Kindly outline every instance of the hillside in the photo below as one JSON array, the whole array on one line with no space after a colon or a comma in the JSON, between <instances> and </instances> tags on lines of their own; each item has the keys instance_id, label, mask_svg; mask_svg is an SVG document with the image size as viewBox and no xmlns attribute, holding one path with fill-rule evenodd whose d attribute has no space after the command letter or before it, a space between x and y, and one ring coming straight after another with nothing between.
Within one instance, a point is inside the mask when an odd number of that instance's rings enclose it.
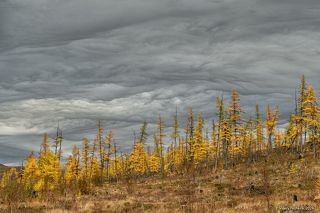
<instances>
[{"instance_id":1,"label":"hillside","mask_svg":"<svg viewBox=\"0 0 320 213\"><path fill-rule=\"evenodd\" d=\"M2 176L0 188L0 201L4 210L7 206L13 210L44 212L51 210L55 212L279 212L281 210L318 211L320 196L320 167L319 163L320 119L320 112L315 91L311 84L307 89L305 80L302 75L299 101L295 114L290 114L286 128L280 127L280 108L267 105L264 119L257 103L255 107L255 118L247 118L241 106L239 94L234 88L231 92L229 103L226 107L224 97L217 97L216 101L217 119L211 123L211 130L207 129L202 111L194 114L193 108L189 108L184 130L182 132L177 109L173 115L170 134L168 134L163 117L158 115L156 128L153 134L153 147L148 144L149 129L147 120L143 122L139 132L135 137L130 152L123 153L116 142L113 131L103 127L101 120L98 121L95 139L83 138L82 144L73 145L72 152L64 164L62 160L64 138L59 128L53 143L49 139L49 134L44 132L39 154L32 153L26 158L25 167L22 173L16 168L11 169ZM165 143L169 139L171 143L167 147Z\"/></svg>"},{"instance_id":2,"label":"hillside","mask_svg":"<svg viewBox=\"0 0 320 213\"><path fill-rule=\"evenodd\" d=\"M186 176L171 176L167 177L163 180L159 177L142 178L138 180L122 181L106 184L100 187L96 187L91 194L80 196L70 196L58 198L49 202L41 201L35 201L27 204L25 203L19 204L21 212L28 210L33 210L39 212L67 212L277 212L276 210L280 208L302 208L317 211L320 207L318 191L315 187L320 170L320 163L313 160L311 153L298 157L289 153L285 154L274 154L266 158L261 159L257 162L248 164L247 162L243 162L232 169L215 171L207 170L200 174Z\"/></svg>"},{"instance_id":3,"label":"hillside","mask_svg":"<svg viewBox=\"0 0 320 213\"><path fill-rule=\"evenodd\" d=\"M0 164L0 174L5 171L9 169L10 168L2 164Z\"/></svg>"}]
</instances>

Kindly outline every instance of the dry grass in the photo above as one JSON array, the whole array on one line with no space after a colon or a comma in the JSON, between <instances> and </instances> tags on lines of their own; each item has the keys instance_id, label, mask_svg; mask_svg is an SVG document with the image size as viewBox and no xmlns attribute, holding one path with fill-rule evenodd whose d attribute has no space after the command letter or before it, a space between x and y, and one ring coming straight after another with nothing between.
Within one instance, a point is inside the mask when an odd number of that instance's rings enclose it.
<instances>
[{"instance_id":1,"label":"dry grass","mask_svg":"<svg viewBox=\"0 0 320 213\"><path fill-rule=\"evenodd\" d=\"M304 159L298 159L296 155L289 155L284 156L272 156L267 162L263 161L249 165L245 163L239 165L232 169L226 171L220 170L215 173L211 172L205 175L198 176L194 179L188 176L168 177L164 180L156 178L147 178L129 182L117 183L110 183L95 189L93 194L80 196L73 198L68 196L57 199L49 203L45 202L35 201L17 204L13 212L48 212L52 213L83 212L157 212L161 213L188 212L276 212L276 208L283 207L312 207L315 212L320 212L320 200L319 193L314 188L314 182L320 173L320 165L312 160L311 156L308 156ZM5 210L6 206L1 204L0 209Z\"/></svg>"}]
</instances>

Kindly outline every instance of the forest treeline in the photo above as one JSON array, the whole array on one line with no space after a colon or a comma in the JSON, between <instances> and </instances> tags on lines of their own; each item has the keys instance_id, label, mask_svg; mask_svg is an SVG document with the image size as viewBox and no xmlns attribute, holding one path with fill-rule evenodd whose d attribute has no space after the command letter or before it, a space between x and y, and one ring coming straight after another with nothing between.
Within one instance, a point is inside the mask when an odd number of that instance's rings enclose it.
<instances>
[{"instance_id":1,"label":"forest treeline","mask_svg":"<svg viewBox=\"0 0 320 213\"><path fill-rule=\"evenodd\" d=\"M267 106L266 113L261 113L258 104L255 108L255 117L245 118L239 95L235 89L231 91L230 100L227 104L222 97L216 97L216 119L212 122L210 130L204 130L204 119L201 112L196 114L190 108L185 128L180 126L177 111L173 114L171 135L166 135L164 130L165 126L161 115L158 116L157 129L153 135L154 147L146 147L147 136L147 122L143 122L139 133L135 139L131 152L123 154L118 152L116 144L114 143L112 131L105 131L99 121L96 136L93 141L84 137L81 147L73 146L72 154L62 166L62 134L58 131L53 145L48 143L48 135L44 134L40 152L36 155L32 152L27 158L22 171L10 170L3 175L0 186L2 199L9 202L11 198L18 199L30 199L36 197L46 198L55 193L63 195L70 193L77 195L90 193L92 188L107 182L127 181L154 176L161 178L169 176L190 174L194 175L224 169L231 169L241 163L251 164L275 152L302 155L307 152L312 153L315 159L319 157L320 123L320 112L314 87L306 82L304 76L302 76L295 102L295 111L290 115L286 128L277 128L280 112L278 107ZM168 146L163 143L170 138L171 144Z\"/></svg>"}]
</instances>

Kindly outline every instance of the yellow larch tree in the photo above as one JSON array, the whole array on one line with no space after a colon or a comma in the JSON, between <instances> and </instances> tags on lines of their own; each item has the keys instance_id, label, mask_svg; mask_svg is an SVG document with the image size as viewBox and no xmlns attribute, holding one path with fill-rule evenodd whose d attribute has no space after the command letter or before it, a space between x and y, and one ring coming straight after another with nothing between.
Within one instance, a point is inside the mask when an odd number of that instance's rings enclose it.
<instances>
[{"instance_id":1,"label":"yellow larch tree","mask_svg":"<svg viewBox=\"0 0 320 213\"><path fill-rule=\"evenodd\" d=\"M298 105L298 111L296 115L296 121L298 126L299 124L300 132L300 141L299 139L300 150L302 150L302 147L305 142L306 142L307 138L307 128L305 120L305 102L307 94L307 85L304 74L301 76L299 92Z\"/></svg>"},{"instance_id":2,"label":"yellow larch tree","mask_svg":"<svg viewBox=\"0 0 320 213\"><path fill-rule=\"evenodd\" d=\"M100 167L100 184L102 184L104 180L104 176L105 160L105 154L106 156L105 147L105 142L103 136L103 129L101 125L101 121L99 119L98 124L98 130L97 134L96 139L98 143L99 158L100 162L99 169Z\"/></svg>"},{"instance_id":3,"label":"yellow larch tree","mask_svg":"<svg viewBox=\"0 0 320 213\"><path fill-rule=\"evenodd\" d=\"M203 151L205 154L205 162L207 167L209 163L209 161L211 161L212 160L211 155L212 157L211 148L209 134L208 128L207 130L206 128L205 135L205 136L203 140Z\"/></svg>"},{"instance_id":4,"label":"yellow larch tree","mask_svg":"<svg viewBox=\"0 0 320 213\"><path fill-rule=\"evenodd\" d=\"M260 152L265 148L264 139L263 126L261 118L259 109L259 105L257 103L256 106L256 122L255 120L256 127L255 125L256 131L256 141L258 148L258 149Z\"/></svg>"},{"instance_id":5,"label":"yellow larch tree","mask_svg":"<svg viewBox=\"0 0 320 213\"><path fill-rule=\"evenodd\" d=\"M243 125L240 129L241 135L241 145L240 149L241 155L245 157L249 156L248 150L249 148L249 142L247 132L248 128L248 124L244 126Z\"/></svg>"},{"instance_id":6,"label":"yellow larch tree","mask_svg":"<svg viewBox=\"0 0 320 213\"><path fill-rule=\"evenodd\" d=\"M3 189L8 188L9 190L11 186L12 187L13 184L22 184L18 182L19 180L19 173L18 173L16 168L10 168L9 170L4 172L4 174L2 174L2 177L0 183L0 188Z\"/></svg>"},{"instance_id":7,"label":"yellow larch tree","mask_svg":"<svg viewBox=\"0 0 320 213\"><path fill-rule=\"evenodd\" d=\"M292 151L295 147L298 151L299 150L298 141L301 134L302 129L300 125L297 121L297 117L296 114L291 114L290 117L288 125L286 128L285 134L284 136L285 144L283 144L283 146L289 148L291 147Z\"/></svg>"},{"instance_id":8,"label":"yellow larch tree","mask_svg":"<svg viewBox=\"0 0 320 213\"><path fill-rule=\"evenodd\" d=\"M109 166L111 159L111 155L113 154L114 150L113 148L112 150L113 133L112 131L109 131L106 137L105 144L106 142L106 148L104 158L104 162L106 162L106 174L107 178L111 178L109 177L110 175L110 164Z\"/></svg>"},{"instance_id":9,"label":"yellow larch tree","mask_svg":"<svg viewBox=\"0 0 320 213\"><path fill-rule=\"evenodd\" d=\"M153 153L149 158L149 160L148 158L150 171L153 175L154 174L159 173L160 167L160 160L159 156L155 153Z\"/></svg>"},{"instance_id":10,"label":"yellow larch tree","mask_svg":"<svg viewBox=\"0 0 320 213\"><path fill-rule=\"evenodd\" d=\"M98 160L96 156L94 156L91 158L90 167L90 178L91 182L97 184L99 181L100 183L100 165Z\"/></svg>"},{"instance_id":11,"label":"yellow larch tree","mask_svg":"<svg viewBox=\"0 0 320 213\"><path fill-rule=\"evenodd\" d=\"M282 147L283 143L284 137L283 133L279 130L277 130L275 134L275 140L274 138L275 147L278 148Z\"/></svg>"},{"instance_id":12,"label":"yellow larch tree","mask_svg":"<svg viewBox=\"0 0 320 213\"><path fill-rule=\"evenodd\" d=\"M45 190L43 191L52 190L58 187L61 174L60 162L57 156L49 149L48 140L48 135L44 133L44 137L43 142L41 147L41 151L38 163L39 168L41 175L40 174L40 179L34 187L38 190Z\"/></svg>"},{"instance_id":13,"label":"yellow larch tree","mask_svg":"<svg viewBox=\"0 0 320 213\"><path fill-rule=\"evenodd\" d=\"M317 104L317 100L315 92L313 86L308 86L306 97L303 104L304 108L303 107L305 117L306 127L309 133L309 142L312 143L314 155L315 159L317 155L318 143L319 138L318 137L318 129L320 124L319 121L319 109Z\"/></svg>"},{"instance_id":14,"label":"yellow larch tree","mask_svg":"<svg viewBox=\"0 0 320 213\"><path fill-rule=\"evenodd\" d=\"M194 126L193 111L191 107L189 110L188 120L187 125L185 131L186 132L185 141L186 159L186 160L191 162L191 164L193 163L194 149L193 151L194 137ZM188 164L189 166L189 163Z\"/></svg>"},{"instance_id":15,"label":"yellow larch tree","mask_svg":"<svg viewBox=\"0 0 320 213\"><path fill-rule=\"evenodd\" d=\"M241 145L240 146L241 136L240 130L241 124L241 117L242 109L240 103L240 99L238 93L235 89L232 89L231 94L231 98L228 110L229 115L229 119L231 130L231 141L230 145L231 153L232 160L234 160L235 155Z\"/></svg>"},{"instance_id":16,"label":"yellow larch tree","mask_svg":"<svg viewBox=\"0 0 320 213\"><path fill-rule=\"evenodd\" d=\"M54 142L54 149L55 147L54 154L58 156L59 161L61 160L62 152L62 142L63 138L62 135L62 131L59 127L59 126L58 124L56 135Z\"/></svg>"},{"instance_id":17,"label":"yellow larch tree","mask_svg":"<svg viewBox=\"0 0 320 213\"><path fill-rule=\"evenodd\" d=\"M174 158L175 162L174 163L176 172L179 173L181 173L183 169L183 164L185 161L184 147L183 144L184 146L184 141L182 137L180 135L178 145L175 152L175 160Z\"/></svg>"},{"instance_id":18,"label":"yellow larch tree","mask_svg":"<svg viewBox=\"0 0 320 213\"><path fill-rule=\"evenodd\" d=\"M9 170L3 173L0 182L1 204L2 203L8 203L10 207L11 207L11 203L19 201L19 196L23 198L24 192L24 190L19 173L17 172L16 168L10 168ZM8 212L13 212L14 209L12 208L8 208ZM1 209L4 210L6 209Z\"/></svg>"},{"instance_id":19,"label":"yellow larch tree","mask_svg":"<svg viewBox=\"0 0 320 213\"><path fill-rule=\"evenodd\" d=\"M230 127L229 120L225 119L226 120L223 120L221 127L221 140L223 152L224 168L224 169L228 169L229 159L229 148L231 137L231 131Z\"/></svg>"},{"instance_id":20,"label":"yellow larch tree","mask_svg":"<svg viewBox=\"0 0 320 213\"><path fill-rule=\"evenodd\" d=\"M144 149L144 145L141 143L136 143L138 144L134 145L133 150L130 156L130 168L134 173L138 175L141 175L145 174L146 170L146 154Z\"/></svg>"},{"instance_id":21,"label":"yellow larch tree","mask_svg":"<svg viewBox=\"0 0 320 213\"><path fill-rule=\"evenodd\" d=\"M242 133L248 135L245 138L244 142L247 149L247 154L248 163L250 163L254 161L254 154L256 147L254 133L254 125L252 119L250 118L245 129L246 129L244 133Z\"/></svg>"},{"instance_id":22,"label":"yellow larch tree","mask_svg":"<svg viewBox=\"0 0 320 213\"><path fill-rule=\"evenodd\" d=\"M76 172L76 160L71 156L69 156L66 163L65 168L64 176L66 183L68 187L71 186L75 185L77 181L77 176L75 172Z\"/></svg>"},{"instance_id":23,"label":"yellow larch tree","mask_svg":"<svg viewBox=\"0 0 320 213\"><path fill-rule=\"evenodd\" d=\"M195 164L198 164L206 159L207 155L209 151L207 146L205 144L203 138L203 127L204 125L202 113L198 113L197 118L197 125L195 129L195 138L193 146L194 158Z\"/></svg>"},{"instance_id":24,"label":"yellow larch tree","mask_svg":"<svg viewBox=\"0 0 320 213\"><path fill-rule=\"evenodd\" d=\"M218 118L217 128L216 133L216 141L217 139L216 146L215 168L215 171L217 168L219 163L219 159L221 154L220 146L221 144L222 126L225 119L225 115L224 117L225 111L224 102L223 97L217 97L216 100L216 108L217 112L216 114ZM215 125L213 121L213 128L215 131Z\"/></svg>"},{"instance_id":25,"label":"yellow larch tree","mask_svg":"<svg viewBox=\"0 0 320 213\"><path fill-rule=\"evenodd\" d=\"M23 181L25 186L28 193L32 193L34 192L36 183L40 180L41 174L38 164L38 160L34 155L32 151L28 157L27 156L25 167L24 165L23 172Z\"/></svg>"},{"instance_id":26,"label":"yellow larch tree","mask_svg":"<svg viewBox=\"0 0 320 213\"><path fill-rule=\"evenodd\" d=\"M72 156L75 160L75 174L78 178L80 176L81 170L81 163L80 158L81 160L80 151L80 150L77 145L73 145L72 150Z\"/></svg>"},{"instance_id":27,"label":"yellow larch tree","mask_svg":"<svg viewBox=\"0 0 320 213\"><path fill-rule=\"evenodd\" d=\"M72 155L69 156L66 163L64 177L67 185L73 187L75 187L81 175L80 155L80 153L79 148L75 145L73 145L72 150Z\"/></svg>"},{"instance_id":28,"label":"yellow larch tree","mask_svg":"<svg viewBox=\"0 0 320 213\"><path fill-rule=\"evenodd\" d=\"M273 146L272 145L272 139L274 135L276 126L277 124L279 113L279 109L277 106L274 112L269 104L267 107L267 111L266 126L268 138L268 145L269 151L271 151Z\"/></svg>"},{"instance_id":29,"label":"yellow larch tree","mask_svg":"<svg viewBox=\"0 0 320 213\"><path fill-rule=\"evenodd\" d=\"M177 106L176 109L175 113L173 117L173 130L171 134L172 141L173 147L173 163L174 161L173 169L175 169L176 165L175 166L175 161L177 149L177 145L178 139L180 135L179 134L179 124L178 117Z\"/></svg>"},{"instance_id":30,"label":"yellow larch tree","mask_svg":"<svg viewBox=\"0 0 320 213\"><path fill-rule=\"evenodd\" d=\"M83 167L81 175L82 173L82 178L90 180L90 143L89 139L85 138L83 139L82 150L82 159Z\"/></svg>"},{"instance_id":31,"label":"yellow larch tree","mask_svg":"<svg viewBox=\"0 0 320 213\"><path fill-rule=\"evenodd\" d=\"M217 130L216 126L215 121L212 121L211 139L210 154L210 160L212 160L216 158L217 157L218 157L217 153L218 151L217 134Z\"/></svg>"},{"instance_id":32,"label":"yellow larch tree","mask_svg":"<svg viewBox=\"0 0 320 213\"><path fill-rule=\"evenodd\" d=\"M160 167L161 177L163 178L165 175L165 169L164 152L164 143L163 138L165 137L164 128L164 123L162 118L161 115L159 115L158 120L158 133L157 137L159 141L160 161Z\"/></svg>"},{"instance_id":33,"label":"yellow larch tree","mask_svg":"<svg viewBox=\"0 0 320 213\"><path fill-rule=\"evenodd\" d=\"M154 134L154 152L152 153L148 159L148 163L150 171L152 174L156 174L159 173L160 169L160 153L159 142L158 138L156 134Z\"/></svg>"},{"instance_id":34,"label":"yellow larch tree","mask_svg":"<svg viewBox=\"0 0 320 213\"><path fill-rule=\"evenodd\" d=\"M164 174L169 174L173 173L174 157L174 153L173 144L171 144L167 149L164 155Z\"/></svg>"},{"instance_id":35,"label":"yellow larch tree","mask_svg":"<svg viewBox=\"0 0 320 213\"><path fill-rule=\"evenodd\" d=\"M129 169L137 175L144 175L146 171L147 167L147 156L145 151L144 148L145 141L147 140L147 131L146 133L147 127L147 122L145 121L142 126L140 132L140 136L137 144L134 144L132 153L130 154L129 161Z\"/></svg>"}]
</instances>

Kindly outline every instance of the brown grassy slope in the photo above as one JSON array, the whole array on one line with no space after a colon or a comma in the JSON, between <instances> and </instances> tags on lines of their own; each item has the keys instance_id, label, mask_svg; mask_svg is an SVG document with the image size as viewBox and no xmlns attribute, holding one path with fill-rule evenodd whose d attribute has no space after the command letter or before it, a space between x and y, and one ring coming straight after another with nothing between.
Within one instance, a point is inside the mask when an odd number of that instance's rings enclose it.
<instances>
[{"instance_id":1,"label":"brown grassy slope","mask_svg":"<svg viewBox=\"0 0 320 213\"><path fill-rule=\"evenodd\" d=\"M316 179L320 173L320 166L319 162L313 160L311 155L300 158L296 155L287 154L285 155L272 155L267 162L264 160L251 164L243 163L227 171L221 170L215 172L211 171L201 175L198 175L194 178L190 176L176 176L168 177L164 180L157 178L147 178L129 182L111 183L95 189L93 194L80 196L75 198L71 196L61 197L51 203L36 201L28 203L20 204L20 212L34 211L39 212L162 212L275 212L276 207L312 207L315 212L320 212L320 203L317 199L318 191L314 188Z\"/></svg>"}]
</instances>

